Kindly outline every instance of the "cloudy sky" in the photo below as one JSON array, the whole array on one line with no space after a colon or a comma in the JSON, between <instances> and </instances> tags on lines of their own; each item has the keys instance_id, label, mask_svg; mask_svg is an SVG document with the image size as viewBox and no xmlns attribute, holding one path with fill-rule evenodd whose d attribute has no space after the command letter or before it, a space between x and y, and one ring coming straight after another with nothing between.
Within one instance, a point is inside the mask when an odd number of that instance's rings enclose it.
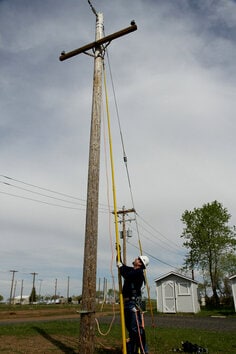
<instances>
[{"instance_id":1,"label":"cloudy sky","mask_svg":"<svg viewBox=\"0 0 236 354\"><path fill-rule=\"evenodd\" d=\"M184 227L180 219L183 212L216 200L222 203L232 215L231 224L236 224L235 176L236 172L235 116L236 72L236 2L232 0L115 0L92 0L95 9L103 14L106 35L128 27L133 19L139 27L137 31L113 41L108 48L109 59L126 153L137 222L126 223L134 236L128 240L127 257L130 263L137 252L139 233L143 250L151 258L148 273L149 284L154 294L154 279L166 272L177 269L182 265L185 253L180 236ZM71 51L93 41L95 36L95 16L86 0L44 0L0 0L0 105L1 109L0 130L0 199L0 227L1 231L0 266L0 292L7 300L10 292L12 276L11 270L15 270L15 294L19 296L23 279L24 294L28 294L32 286L32 273L36 271L36 290L43 294L54 294L57 278L57 294L66 295L68 277L70 277L70 294L81 294L85 227L88 161L93 72L93 57L81 54L62 63L57 59L62 51ZM115 242L114 222L109 210L113 210L110 181L108 159L105 117L103 112L101 155L100 194L97 279L117 277L116 267L111 265ZM118 206L133 207L125 166L107 56L105 62L107 74L111 119L117 199Z\"/></svg>"}]
</instances>

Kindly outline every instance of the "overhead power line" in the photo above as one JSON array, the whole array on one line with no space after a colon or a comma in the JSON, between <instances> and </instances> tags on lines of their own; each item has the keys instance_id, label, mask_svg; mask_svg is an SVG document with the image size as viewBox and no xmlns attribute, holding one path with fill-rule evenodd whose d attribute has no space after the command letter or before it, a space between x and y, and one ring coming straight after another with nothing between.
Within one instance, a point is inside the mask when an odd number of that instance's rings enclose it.
<instances>
[{"instance_id":1,"label":"overhead power line","mask_svg":"<svg viewBox=\"0 0 236 354\"><path fill-rule=\"evenodd\" d=\"M47 188L38 186L38 185L28 183L18 179L4 175L0 175L0 177L6 178L6 179L15 181L16 182L29 186L42 190L57 194L63 196L74 199L84 201L86 201L86 199L79 198L71 195L60 192Z\"/></svg>"},{"instance_id":2,"label":"overhead power line","mask_svg":"<svg viewBox=\"0 0 236 354\"><path fill-rule=\"evenodd\" d=\"M98 15L96 10L92 4L90 0L88 0L88 2L92 11L95 15L97 18Z\"/></svg>"},{"instance_id":3,"label":"overhead power line","mask_svg":"<svg viewBox=\"0 0 236 354\"><path fill-rule=\"evenodd\" d=\"M6 192L0 191L1 194L3 194L27 200L32 201L39 203L45 204L58 207L69 209L79 210L83 210L84 211L85 209L73 207L66 206L52 203L47 202L37 199L27 197L18 195L12 193L8 193Z\"/></svg>"},{"instance_id":4,"label":"overhead power line","mask_svg":"<svg viewBox=\"0 0 236 354\"><path fill-rule=\"evenodd\" d=\"M154 244L157 244L159 248L160 247L161 247L166 250L170 252L177 252L178 250L182 250L182 248L179 248L177 251L177 247L173 247L171 241L168 242L159 238L156 234L152 233L141 225L142 224L138 224L139 228L142 228L149 236L153 236L152 237L148 237L144 232L140 233L142 236L144 238L148 240Z\"/></svg>"},{"instance_id":5,"label":"overhead power line","mask_svg":"<svg viewBox=\"0 0 236 354\"><path fill-rule=\"evenodd\" d=\"M81 198L76 197L68 194L51 189L39 186L35 184L28 183L24 181L11 177L4 175L0 175L0 176L9 182L0 181L1 184L9 187L21 190L25 192L51 199L65 203L72 204L70 205L65 205L57 203L53 203L46 200L47 199L42 200L24 195L19 195L14 193L10 193L5 191L0 191L1 194L8 195L13 197L51 206L56 207L73 210L77 210L85 212L86 204L86 200ZM138 224L141 228L153 238L148 237L142 233L142 237L147 239L151 242L155 243L162 242L166 245L159 245L163 248L167 249L168 245L168 251L173 252L171 249L175 249L174 245L179 249L183 249L163 234L138 214L136 214L140 220L150 227L152 231L150 231L143 226L139 222ZM100 204L99 209L99 213L109 213L109 207L105 207L105 204ZM60 196L62 196L69 199L59 198L52 195L41 193L34 190L34 188L54 194ZM26 186L32 187L32 189L21 187L11 183L8 181L14 181L18 183L22 184ZM153 258L161 262L162 261L152 255ZM158 235L162 237L165 240L161 240Z\"/></svg>"},{"instance_id":6,"label":"overhead power line","mask_svg":"<svg viewBox=\"0 0 236 354\"><path fill-rule=\"evenodd\" d=\"M174 245L179 249L182 249L182 247L176 243L172 240L171 240L166 236L158 230L155 228L148 222L138 214L137 215L138 217L156 233L157 233L164 239L169 243L170 242Z\"/></svg>"},{"instance_id":7,"label":"overhead power line","mask_svg":"<svg viewBox=\"0 0 236 354\"><path fill-rule=\"evenodd\" d=\"M81 203L79 203L64 199L55 197L45 194L33 191L32 190L17 186L10 183L8 183L0 181L0 183L7 185L14 188L22 190L28 192L45 197L53 199L60 201L77 205L86 206L86 202L85 200L83 204Z\"/></svg>"},{"instance_id":8,"label":"overhead power line","mask_svg":"<svg viewBox=\"0 0 236 354\"><path fill-rule=\"evenodd\" d=\"M50 195L37 192L31 189L27 189L13 184L12 183L0 181L2 184L10 187L22 190L26 192L42 196L43 197L60 201L66 203L83 206L85 209L86 205L86 199L79 198L71 195L47 188L42 187L37 185L28 183L18 179L4 175L0 175L0 177L4 178L8 180L14 181L21 184L34 188L51 193L71 199L76 200L81 202L82 203L75 202L71 200L63 199L55 197ZM29 200L41 203L59 207L70 209L85 210L83 209L74 207L69 207L64 205L51 203L47 201L43 200L43 201L38 199L30 198L24 195L23 196L5 192L2 191L1 193L6 194L20 198ZM99 203L99 211L108 212L109 212L109 209L105 204Z\"/></svg>"},{"instance_id":9,"label":"overhead power line","mask_svg":"<svg viewBox=\"0 0 236 354\"><path fill-rule=\"evenodd\" d=\"M167 265L174 269L177 267L173 265L160 259L155 256L154 256L145 250L143 251L145 251L145 255L147 255L153 259L154 259L159 262L163 264ZM130 242L128 243L131 245L135 248L139 250L139 247Z\"/></svg>"}]
</instances>

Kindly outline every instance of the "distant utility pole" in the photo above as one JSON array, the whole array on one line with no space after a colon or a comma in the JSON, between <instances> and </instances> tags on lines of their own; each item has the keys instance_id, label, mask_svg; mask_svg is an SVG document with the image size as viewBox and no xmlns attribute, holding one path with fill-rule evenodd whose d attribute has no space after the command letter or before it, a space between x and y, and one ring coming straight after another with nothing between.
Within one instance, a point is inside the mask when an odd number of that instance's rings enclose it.
<instances>
[{"instance_id":1,"label":"distant utility pole","mask_svg":"<svg viewBox=\"0 0 236 354\"><path fill-rule=\"evenodd\" d=\"M102 82L103 62L106 46L113 40L124 35L136 30L137 28L136 24L132 22L130 27L124 29L104 37L103 28L103 13L97 13L93 7L92 9L96 16L96 30L95 41L68 53L62 52L59 59L62 61L82 53L88 54L87 51L92 49L94 60L93 93L92 106L90 137L89 162L88 171L87 198L86 224L85 229L84 257L83 274L82 302L80 328L80 352L84 354L89 354L94 353L95 333L96 288L97 254L98 215L99 185L100 157L100 141L101 119Z\"/></svg>"},{"instance_id":2,"label":"distant utility pole","mask_svg":"<svg viewBox=\"0 0 236 354\"><path fill-rule=\"evenodd\" d=\"M122 216L122 222L121 220L122 225L123 249L123 261L125 265L127 263L126 254L127 254L126 249L126 239L127 235L126 228L126 223L127 221L131 221L131 219L127 220L126 220L125 216L130 213L135 213L135 209L134 208L130 209L125 209L124 205L122 209L122 210L117 211L117 214L121 214Z\"/></svg>"},{"instance_id":3,"label":"distant utility pole","mask_svg":"<svg viewBox=\"0 0 236 354\"><path fill-rule=\"evenodd\" d=\"M13 299L15 299L16 294L17 280L15 280L14 289L13 295Z\"/></svg>"},{"instance_id":4,"label":"distant utility pole","mask_svg":"<svg viewBox=\"0 0 236 354\"><path fill-rule=\"evenodd\" d=\"M103 303L106 303L107 295L107 280L104 276L103 292Z\"/></svg>"},{"instance_id":5,"label":"distant utility pole","mask_svg":"<svg viewBox=\"0 0 236 354\"><path fill-rule=\"evenodd\" d=\"M24 286L23 288L24 281L23 278L21 282L21 286L20 299L20 304L22 304L23 296L23 290Z\"/></svg>"},{"instance_id":6,"label":"distant utility pole","mask_svg":"<svg viewBox=\"0 0 236 354\"><path fill-rule=\"evenodd\" d=\"M70 276L68 276L67 281L67 303L69 303L69 296L70 282Z\"/></svg>"},{"instance_id":7,"label":"distant utility pole","mask_svg":"<svg viewBox=\"0 0 236 354\"><path fill-rule=\"evenodd\" d=\"M12 271L12 278L11 285L10 296L9 303L11 306L12 302L12 296L13 292L14 278L16 272L19 272L15 270L10 270L11 273Z\"/></svg>"},{"instance_id":8,"label":"distant utility pole","mask_svg":"<svg viewBox=\"0 0 236 354\"><path fill-rule=\"evenodd\" d=\"M57 289L57 277L55 280L55 290L54 299L56 303Z\"/></svg>"},{"instance_id":9,"label":"distant utility pole","mask_svg":"<svg viewBox=\"0 0 236 354\"><path fill-rule=\"evenodd\" d=\"M30 274L33 275L33 283L32 287L35 288L35 276L39 274L34 272Z\"/></svg>"}]
</instances>

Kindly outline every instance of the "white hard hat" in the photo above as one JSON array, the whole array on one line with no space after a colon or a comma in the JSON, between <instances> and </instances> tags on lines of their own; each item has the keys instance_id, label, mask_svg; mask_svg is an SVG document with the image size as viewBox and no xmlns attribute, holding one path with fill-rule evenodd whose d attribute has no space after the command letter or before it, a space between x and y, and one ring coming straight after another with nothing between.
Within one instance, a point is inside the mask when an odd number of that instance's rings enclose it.
<instances>
[{"instance_id":1,"label":"white hard hat","mask_svg":"<svg viewBox=\"0 0 236 354\"><path fill-rule=\"evenodd\" d=\"M149 258L146 256L145 256L142 255L138 257L141 261L145 269L148 265L149 263Z\"/></svg>"}]
</instances>

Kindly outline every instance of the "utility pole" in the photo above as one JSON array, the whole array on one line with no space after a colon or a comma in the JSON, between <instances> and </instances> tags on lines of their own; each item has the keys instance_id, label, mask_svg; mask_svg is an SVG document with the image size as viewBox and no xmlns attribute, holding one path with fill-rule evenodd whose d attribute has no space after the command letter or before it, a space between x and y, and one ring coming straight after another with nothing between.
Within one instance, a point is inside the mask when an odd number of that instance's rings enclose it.
<instances>
[{"instance_id":1,"label":"utility pole","mask_svg":"<svg viewBox=\"0 0 236 354\"><path fill-rule=\"evenodd\" d=\"M15 280L14 289L13 295L13 299L15 299L16 294L17 280Z\"/></svg>"},{"instance_id":2,"label":"utility pole","mask_svg":"<svg viewBox=\"0 0 236 354\"><path fill-rule=\"evenodd\" d=\"M84 354L89 354L94 353L95 333L96 288L97 254L98 215L99 185L100 157L100 139L101 117L102 83L103 63L105 48L112 40L127 34L137 29L136 23L132 22L130 26L120 31L104 37L103 28L103 14L98 12L91 6L93 11L96 16L96 30L95 41L88 44L82 47L67 53L62 52L59 59L62 61L82 53L88 54L87 51L92 49L94 60L93 93L92 106L90 136L89 163L88 170L87 200L84 252L83 278L82 301L80 327L80 352Z\"/></svg>"},{"instance_id":3,"label":"utility pole","mask_svg":"<svg viewBox=\"0 0 236 354\"><path fill-rule=\"evenodd\" d=\"M12 303L12 295L13 291L14 279L15 273L19 271L14 270L10 270L11 273L12 271L12 279L11 284L10 297L9 302L11 306Z\"/></svg>"},{"instance_id":4,"label":"utility pole","mask_svg":"<svg viewBox=\"0 0 236 354\"><path fill-rule=\"evenodd\" d=\"M104 276L103 292L103 303L106 303L107 295L107 280Z\"/></svg>"},{"instance_id":5,"label":"utility pole","mask_svg":"<svg viewBox=\"0 0 236 354\"><path fill-rule=\"evenodd\" d=\"M67 303L69 303L69 295L70 281L70 276L68 276L67 281Z\"/></svg>"},{"instance_id":6,"label":"utility pole","mask_svg":"<svg viewBox=\"0 0 236 354\"><path fill-rule=\"evenodd\" d=\"M57 277L55 280L55 288L54 299L55 304L56 303L57 289Z\"/></svg>"},{"instance_id":7,"label":"utility pole","mask_svg":"<svg viewBox=\"0 0 236 354\"><path fill-rule=\"evenodd\" d=\"M128 221L132 221L130 220L126 220L125 218L126 214L133 213L135 213L135 209L134 208L126 210L124 206L123 206L122 210L117 211L117 214L121 214L122 216L122 226L123 244L123 261L125 265L127 263L126 254L126 239L127 235L126 231L126 227L125 223Z\"/></svg>"},{"instance_id":8,"label":"utility pole","mask_svg":"<svg viewBox=\"0 0 236 354\"><path fill-rule=\"evenodd\" d=\"M30 274L33 275L33 283L32 287L35 288L35 276L39 274L35 272L34 272Z\"/></svg>"},{"instance_id":9,"label":"utility pole","mask_svg":"<svg viewBox=\"0 0 236 354\"><path fill-rule=\"evenodd\" d=\"M23 285L24 281L22 278L21 285L20 300L20 304L22 304L23 296Z\"/></svg>"}]
</instances>

